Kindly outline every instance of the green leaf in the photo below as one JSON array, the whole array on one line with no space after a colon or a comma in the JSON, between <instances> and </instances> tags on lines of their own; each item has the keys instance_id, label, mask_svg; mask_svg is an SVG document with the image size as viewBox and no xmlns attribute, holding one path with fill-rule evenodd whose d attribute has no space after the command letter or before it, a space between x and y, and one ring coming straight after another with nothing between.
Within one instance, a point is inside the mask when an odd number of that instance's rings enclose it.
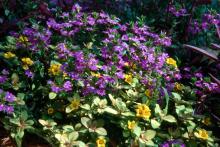
<instances>
[{"instance_id":1,"label":"green leaf","mask_svg":"<svg viewBox=\"0 0 220 147\"><path fill-rule=\"evenodd\" d=\"M19 118L13 118L9 120L10 122L11 123L17 125L21 124L20 123L20 122Z\"/></svg>"},{"instance_id":2,"label":"green leaf","mask_svg":"<svg viewBox=\"0 0 220 147\"><path fill-rule=\"evenodd\" d=\"M164 110L164 112L166 115L168 111L169 101L169 95L166 89L164 88L163 88L165 96L166 102L166 106Z\"/></svg>"},{"instance_id":3,"label":"green leaf","mask_svg":"<svg viewBox=\"0 0 220 147\"><path fill-rule=\"evenodd\" d=\"M97 104L98 106L100 102L100 98L99 97L95 97L93 100L93 104L97 106Z\"/></svg>"},{"instance_id":4,"label":"green leaf","mask_svg":"<svg viewBox=\"0 0 220 147\"><path fill-rule=\"evenodd\" d=\"M116 107L119 111L124 112L127 110L126 104L120 99L118 99L120 98L116 99Z\"/></svg>"},{"instance_id":5,"label":"green leaf","mask_svg":"<svg viewBox=\"0 0 220 147\"><path fill-rule=\"evenodd\" d=\"M103 128L98 128L94 130L96 131L95 132L100 135L103 136L107 135L107 131Z\"/></svg>"},{"instance_id":6,"label":"green leaf","mask_svg":"<svg viewBox=\"0 0 220 147\"><path fill-rule=\"evenodd\" d=\"M151 124L152 128L156 129L160 127L160 123L154 119L151 119Z\"/></svg>"},{"instance_id":7,"label":"green leaf","mask_svg":"<svg viewBox=\"0 0 220 147\"><path fill-rule=\"evenodd\" d=\"M155 110L155 114L159 116L162 116L163 114L161 109L159 105L157 104L156 103Z\"/></svg>"},{"instance_id":8,"label":"green leaf","mask_svg":"<svg viewBox=\"0 0 220 147\"><path fill-rule=\"evenodd\" d=\"M15 44L16 43L16 39L15 38L11 36L7 36L6 38L8 43L11 44Z\"/></svg>"},{"instance_id":9,"label":"green leaf","mask_svg":"<svg viewBox=\"0 0 220 147\"><path fill-rule=\"evenodd\" d=\"M153 139L156 135L156 131L152 130L148 130L144 133L144 137L147 141Z\"/></svg>"},{"instance_id":10,"label":"green leaf","mask_svg":"<svg viewBox=\"0 0 220 147\"><path fill-rule=\"evenodd\" d=\"M49 94L49 98L52 99L56 98L57 94L53 92L50 92Z\"/></svg>"},{"instance_id":11,"label":"green leaf","mask_svg":"<svg viewBox=\"0 0 220 147\"><path fill-rule=\"evenodd\" d=\"M35 123L34 122L33 120L27 120L25 123L26 125L31 126Z\"/></svg>"},{"instance_id":12,"label":"green leaf","mask_svg":"<svg viewBox=\"0 0 220 147\"><path fill-rule=\"evenodd\" d=\"M181 97L178 93L172 92L173 98L174 100L179 101L181 100Z\"/></svg>"},{"instance_id":13,"label":"green leaf","mask_svg":"<svg viewBox=\"0 0 220 147\"><path fill-rule=\"evenodd\" d=\"M63 129L68 132L70 132L74 131L74 130L73 126L69 125L65 125L64 127L63 125Z\"/></svg>"},{"instance_id":14,"label":"green leaf","mask_svg":"<svg viewBox=\"0 0 220 147\"><path fill-rule=\"evenodd\" d=\"M81 108L86 110L90 110L90 105L88 104L83 104L85 105L80 105Z\"/></svg>"},{"instance_id":15,"label":"green leaf","mask_svg":"<svg viewBox=\"0 0 220 147\"><path fill-rule=\"evenodd\" d=\"M115 106L116 101L112 95L110 94L108 94L109 97L111 101L113 106Z\"/></svg>"},{"instance_id":16,"label":"green leaf","mask_svg":"<svg viewBox=\"0 0 220 147\"><path fill-rule=\"evenodd\" d=\"M123 137L125 137L126 138L130 136L130 131L126 130L124 131L123 132Z\"/></svg>"},{"instance_id":17,"label":"green leaf","mask_svg":"<svg viewBox=\"0 0 220 147\"><path fill-rule=\"evenodd\" d=\"M131 112L123 112L125 113L121 113L121 115L128 117L135 117L135 114Z\"/></svg>"},{"instance_id":18,"label":"green leaf","mask_svg":"<svg viewBox=\"0 0 220 147\"><path fill-rule=\"evenodd\" d=\"M5 9L5 15L8 16L10 12L8 9Z\"/></svg>"},{"instance_id":19,"label":"green leaf","mask_svg":"<svg viewBox=\"0 0 220 147\"><path fill-rule=\"evenodd\" d=\"M87 128L89 128L89 127L91 124L91 120L90 119L86 117L82 117L81 119L81 123Z\"/></svg>"},{"instance_id":20,"label":"green leaf","mask_svg":"<svg viewBox=\"0 0 220 147\"><path fill-rule=\"evenodd\" d=\"M171 115L168 115L161 118L166 121L171 123L175 123L176 121L175 117Z\"/></svg>"},{"instance_id":21,"label":"green leaf","mask_svg":"<svg viewBox=\"0 0 220 147\"><path fill-rule=\"evenodd\" d=\"M27 111L22 111L21 114L20 118L21 117L20 119L23 119L24 121L28 119L28 115Z\"/></svg>"},{"instance_id":22,"label":"green leaf","mask_svg":"<svg viewBox=\"0 0 220 147\"><path fill-rule=\"evenodd\" d=\"M105 110L105 112L117 115L118 113L116 110L110 107L106 107L104 110Z\"/></svg>"},{"instance_id":23,"label":"green leaf","mask_svg":"<svg viewBox=\"0 0 220 147\"><path fill-rule=\"evenodd\" d=\"M75 144L79 147L87 147L87 146L84 142L80 141L76 141L76 143Z\"/></svg>"},{"instance_id":24,"label":"green leaf","mask_svg":"<svg viewBox=\"0 0 220 147\"><path fill-rule=\"evenodd\" d=\"M79 135L78 132L75 131L71 133L68 135L69 140L73 141L77 139Z\"/></svg>"},{"instance_id":25,"label":"green leaf","mask_svg":"<svg viewBox=\"0 0 220 147\"><path fill-rule=\"evenodd\" d=\"M141 132L141 128L137 126L136 126L133 131L133 132L138 138L140 136Z\"/></svg>"},{"instance_id":26,"label":"green leaf","mask_svg":"<svg viewBox=\"0 0 220 147\"><path fill-rule=\"evenodd\" d=\"M73 109L70 105L66 107L65 112L68 113L72 112L73 110Z\"/></svg>"},{"instance_id":27,"label":"green leaf","mask_svg":"<svg viewBox=\"0 0 220 147\"><path fill-rule=\"evenodd\" d=\"M182 116L183 113L185 109L185 105L178 105L180 106L176 106L176 112L178 116Z\"/></svg>"},{"instance_id":28,"label":"green leaf","mask_svg":"<svg viewBox=\"0 0 220 147\"><path fill-rule=\"evenodd\" d=\"M154 147L155 145L153 141L152 140L148 140L148 142L147 140L145 144L148 146L153 146Z\"/></svg>"}]
</instances>

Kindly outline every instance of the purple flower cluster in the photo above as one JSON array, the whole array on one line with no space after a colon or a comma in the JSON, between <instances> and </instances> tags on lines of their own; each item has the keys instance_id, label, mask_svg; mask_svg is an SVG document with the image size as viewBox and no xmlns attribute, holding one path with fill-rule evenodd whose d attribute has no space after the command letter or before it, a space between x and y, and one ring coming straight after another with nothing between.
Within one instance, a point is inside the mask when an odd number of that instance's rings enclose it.
<instances>
[{"instance_id":1,"label":"purple flower cluster","mask_svg":"<svg viewBox=\"0 0 220 147\"><path fill-rule=\"evenodd\" d=\"M186 9L182 8L181 9L177 9L174 5L170 5L168 8L168 12L169 12L175 16L178 17L185 16L187 12Z\"/></svg>"},{"instance_id":2,"label":"purple flower cluster","mask_svg":"<svg viewBox=\"0 0 220 147\"><path fill-rule=\"evenodd\" d=\"M64 40L56 45L56 52L59 59L62 63L62 71L66 74L69 79L62 86L51 81L49 83L51 86L51 90L56 93L64 91L68 92L72 90L72 82L80 82L84 84L82 91L84 95L95 94L102 96L106 95L106 92L112 90L114 83L119 82L124 83L125 74L131 74L135 77L139 77L142 84L153 83L149 85L152 89L156 87L157 80L164 77L170 77L163 80L172 83L172 77L178 77L179 73L177 69L172 69L166 65L166 59L169 57L168 54L162 52L162 46L171 46L171 39L163 34L159 35L151 32L149 28L145 25L141 26L137 23L131 24L121 24L118 18L113 17L103 12L97 13L96 12L90 13L82 12L79 5L74 5L71 13L63 13L56 19L51 17L47 22L47 29L45 29L63 36ZM94 38L99 40L99 44L95 45L96 50L93 50L92 43L88 54L88 48L81 47L85 49L75 49L67 44L65 38L77 38L82 31L88 34L98 34L104 38ZM96 37L96 35L92 36Z\"/></svg>"},{"instance_id":3,"label":"purple flower cluster","mask_svg":"<svg viewBox=\"0 0 220 147\"><path fill-rule=\"evenodd\" d=\"M209 13L208 14L204 14L202 17L201 23L200 24L197 20L193 20L190 25L188 29L188 31L192 34L197 34L202 31L208 30L211 26L216 25L220 26L220 14L216 14L214 15L213 13L213 15Z\"/></svg>"},{"instance_id":4,"label":"purple flower cluster","mask_svg":"<svg viewBox=\"0 0 220 147\"><path fill-rule=\"evenodd\" d=\"M160 147L170 147L174 145L179 145L181 147L186 147L184 143L182 141L178 140L171 140L167 141L160 145Z\"/></svg>"},{"instance_id":5,"label":"purple flower cluster","mask_svg":"<svg viewBox=\"0 0 220 147\"><path fill-rule=\"evenodd\" d=\"M48 84L53 92L57 93L62 92L71 92L76 83L80 83L80 89L83 95L96 95L105 96L107 93L115 90L115 85L120 84L126 84L125 79L126 75L132 75L132 78L137 78L140 83L153 91L155 89L160 89L162 86L167 88L172 86L175 81L173 80L180 78L179 72L177 68L171 66L167 66L166 59L169 58L168 54L163 53L163 47L171 46L171 39L164 34L166 33L157 34L152 32L148 26L138 24L137 22L132 24L122 24L118 18L109 15L103 12L83 12L83 9L77 4L72 7L71 12L57 12L54 8L54 12L61 15L56 15L58 18L49 18L46 23L46 27L39 27L40 30L35 27L26 27L23 31L21 35L14 33L14 35L17 39L18 47L24 47L31 50L33 54L37 54L41 51L50 53L50 59L60 63L62 74L64 81L60 82L57 82L56 78L48 81ZM34 75L30 70L26 70L25 75L32 79ZM49 63L52 61L46 61Z\"/></svg>"},{"instance_id":6,"label":"purple flower cluster","mask_svg":"<svg viewBox=\"0 0 220 147\"><path fill-rule=\"evenodd\" d=\"M26 48L32 50L30 51L35 51L35 52L43 48L45 49L47 48L49 43L50 43L51 32L47 29L40 30L34 27L28 28L30 27L26 27L21 34L19 34L16 32L11 32L12 35L17 38L17 46L20 48Z\"/></svg>"},{"instance_id":7,"label":"purple flower cluster","mask_svg":"<svg viewBox=\"0 0 220 147\"><path fill-rule=\"evenodd\" d=\"M63 92L68 92L72 91L72 87L73 87L72 83L69 81L63 82L65 83L61 86L57 86L53 81L48 81L48 83L51 87L51 91L57 93L61 92L65 91Z\"/></svg>"},{"instance_id":8,"label":"purple flower cluster","mask_svg":"<svg viewBox=\"0 0 220 147\"><path fill-rule=\"evenodd\" d=\"M201 96L202 94L217 91L220 89L220 87L217 83L209 81L206 80L206 78L202 72L195 72L191 73L191 68L187 67L186 66L183 70L183 75L182 73L183 79L187 79L189 80L193 78L194 86L198 88L197 93L197 94Z\"/></svg>"},{"instance_id":9,"label":"purple flower cluster","mask_svg":"<svg viewBox=\"0 0 220 147\"><path fill-rule=\"evenodd\" d=\"M14 112L14 108L15 107L11 106L11 102L12 103L14 102L16 98L13 94L9 92L4 92L1 88L0 90L0 99L1 97L0 102L0 112L4 112L8 114L12 114Z\"/></svg>"},{"instance_id":10,"label":"purple flower cluster","mask_svg":"<svg viewBox=\"0 0 220 147\"><path fill-rule=\"evenodd\" d=\"M4 84L8 79L9 72L7 71L9 70L3 69L0 75L0 84Z\"/></svg>"}]
</instances>

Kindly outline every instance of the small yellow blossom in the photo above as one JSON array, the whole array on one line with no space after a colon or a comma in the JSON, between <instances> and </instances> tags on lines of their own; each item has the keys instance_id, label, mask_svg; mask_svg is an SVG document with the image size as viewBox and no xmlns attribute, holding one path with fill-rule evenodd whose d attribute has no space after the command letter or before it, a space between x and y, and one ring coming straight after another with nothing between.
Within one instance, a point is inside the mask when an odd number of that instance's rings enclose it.
<instances>
[{"instance_id":1,"label":"small yellow blossom","mask_svg":"<svg viewBox=\"0 0 220 147\"><path fill-rule=\"evenodd\" d=\"M133 130L136 125L136 122L134 121L128 121L128 129Z\"/></svg>"},{"instance_id":2,"label":"small yellow blossom","mask_svg":"<svg viewBox=\"0 0 220 147\"><path fill-rule=\"evenodd\" d=\"M100 137L100 139L99 137L96 141L97 147L105 147L106 141L105 139Z\"/></svg>"},{"instance_id":3,"label":"small yellow blossom","mask_svg":"<svg viewBox=\"0 0 220 147\"><path fill-rule=\"evenodd\" d=\"M52 63L54 64L51 64L50 68L48 70L50 74L54 75L58 75L61 71L61 64L57 63Z\"/></svg>"},{"instance_id":4,"label":"small yellow blossom","mask_svg":"<svg viewBox=\"0 0 220 147\"><path fill-rule=\"evenodd\" d=\"M20 35L18 39L19 42L23 43L28 42L28 38L26 36Z\"/></svg>"},{"instance_id":5,"label":"small yellow blossom","mask_svg":"<svg viewBox=\"0 0 220 147\"><path fill-rule=\"evenodd\" d=\"M133 80L133 78L131 74L126 74L125 77L125 82L128 82L126 83L131 84Z\"/></svg>"},{"instance_id":6,"label":"small yellow blossom","mask_svg":"<svg viewBox=\"0 0 220 147\"><path fill-rule=\"evenodd\" d=\"M131 67L132 69L136 69L137 68L136 64L132 64Z\"/></svg>"},{"instance_id":7,"label":"small yellow blossom","mask_svg":"<svg viewBox=\"0 0 220 147\"><path fill-rule=\"evenodd\" d=\"M48 108L48 111L47 111L49 115L54 113L54 109L52 108Z\"/></svg>"},{"instance_id":8,"label":"small yellow blossom","mask_svg":"<svg viewBox=\"0 0 220 147\"><path fill-rule=\"evenodd\" d=\"M98 73L91 72L91 75L94 77L100 78L102 76L100 75L102 74Z\"/></svg>"},{"instance_id":9,"label":"small yellow blossom","mask_svg":"<svg viewBox=\"0 0 220 147\"><path fill-rule=\"evenodd\" d=\"M210 117L207 117L203 119L202 123L203 123L208 126L211 125L211 121Z\"/></svg>"},{"instance_id":10,"label":"small yellow blossom","mask_svg":"<svg viewBox=\"0 0 220 147\"><path fill-rule=\"evenodd\" d=\"M146 89L145 94L147 97L151 97L151 93L152 94L150 89Z\"/></svg>"},{"instance_id":11,"label":"small yellow blossom","mask_svg":"<svg viewBox=\"0 0 220 147\"><path fill-rule=\"evenodd\" d=\"M124 65L125 67L129 67L129 63L127 62L125 62Z\"/></svg>"},{"instance_id":12,"label":"small yellow blossom","mask_svg":"<svg viewBox=\"0 0 220 147\"><path fill-rule=\"evenodd\" d=\"M205 140L207 140L209 136L207 131L203 129L201 129L197 132L195 132L195 136L198 138Z\"/></svg>"},{"instance_id":13,"label":"small yellow blossom","mask_svg":"<svg viewBox=\"0 0 220 147\"><path fill-rule=\"evenodd\" d=\"M29 66L33 65L34 62L29 58L27 57L23 58L21 60L23 63L22 67L24 67L22 68L26 70L30 67Z\"/></svg>"},{"instance_id":14,"label":"small yellow blossom","mask_svg":"<svg viewBox=\"0 0 220 147\"><path fill-rule=\"evenodd\" d=\"M80 103L80 99L74 99L71 101L70 108L73 110L77 110L79 107Z\"/></svg>"},{"instance_id":15,"label":"small yellow blossom","mask_svg":"<svg viewBox=\"0 0 220 147\"><path fill-rule=\"evenodd\" d=\"M174 90L179 91L181 91L183 88L182 84L181 84L177 82L176 81L174 88Z\"/></svg>"},{"instance_id":16,"label":"small yellow blossom","mask_svg":"<svg viewBox=\"0 0 220 147\"><path fill-rule=\"evenodd\" d=\"M177 67L176 61L172 58L167 58L166 61L166 63L175 67L176 69Z\"/></svg>"},{"instance_id":17,"label":"small yellow blossom","mask_svg":"<svg viewBox=\"0 0 220 147\"><path fill-rule=\"evenodd\" d=\"M30 66L33 65L34 62L30 59L30 58L26 57L21 59L24 65Z\"/></svg>"},{"instance_id":18,"label":"small yellow blossom","mask_svg":"<svg viewBox=\"0 0 220 147\"><path fill-rule=\"evenodd\" d=\"M124 65L126 67L131 67L132 69L136 69L136 64L127 62L125 62Z\"/></svg>"},{"instance_id":19,"label":"small yellow blossom","mask_svg":"<svg viewBox=\"0 0 220 147\"><path fill-rule=\"evenodd\" d=\"M68 74L65 72L63 72L63 76L64 78L68 77Z\"/></svg>"},{"instance_id":20,"label":"small yellow blossom","mask_svg":"<svg viewBox=\"0 0 220 147\"><path fill-rule=\"evenodd\" d=\"M5 54L4 52L4 57L7 59L15 57L16 55L11 52L6 52Z\"/></svg>"},{"instance_id":21,"label":"small yellow blossom","mask_svg":"<svg viewBox=\"0 0 220 147\"><path fill-rule=\"evenodd\" d=\"M149 107L147 105L143 104L139 104L137 107L136 111L136 115L137 117L141 117L145 119L149 119L151 115L151 111Z\"/></svg>"}]
</instances>

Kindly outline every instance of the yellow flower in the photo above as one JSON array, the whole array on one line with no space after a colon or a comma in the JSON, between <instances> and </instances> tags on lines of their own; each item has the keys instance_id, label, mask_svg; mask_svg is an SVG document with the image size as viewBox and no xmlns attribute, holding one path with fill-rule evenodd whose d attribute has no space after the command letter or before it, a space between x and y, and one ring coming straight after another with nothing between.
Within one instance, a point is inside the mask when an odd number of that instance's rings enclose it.
<instances>
[{"instance_id":1,"label":"yellow flower","mask_svg":"<svg viewBox=\"0 0 220 147\"><path fill-rule=\"evenodd\" d=\"M48 108L47 112L48 112L49 115L54 113L54 109L52 108Z\"/></svg>"},{"instance_id":2,"label":"yellow flower","mask_svg":"<svg viewBox=\"0 0 220 147\"><path fill-rule=\"evenodd\" d=\"M20 35L18 39L19 42L23 43L28 42L28 38L26 36Z\"/></svg>"},{"instance_id":3,"label":"yellow flower","mask_svg":"<svg viewBox=\"0 0 220 147\"><path fill-rule=\"evenodd\" d=\"M181 84L177 82L176 81L174 88L176 91L181 91L183 88L182 84Z\"/></svg>"},{"instance_id":4,"label":"yellow flower","mask_svg":"<svg viewBox=\"0 0 220 147\"><path fill-rule=\"evenodd\" d=\"M151 111L149 107L147 105L143 104L139 104L137 107L136 111L136 115L137 117L141 117L145 119L149 119L151 115Z\"/></svg>"},{"instance_id":5,"label":"yellow flower","mask_svg":"<svg viewBox=\"0 0 220 147\"><path fill-rule=\"evenodd\" d=\"M137 68L136 64L132 64L131 67L132 69L136 69Z\"/></svg>"},{"instance_id":6,"label":"yellow flower","mask_svg":"<svg viewBox=\"0 0 220 147\"><path fill-rule=\"evenodd\" d=\"M7 59L15 57L16 55L11 52L6 52L5 54L4 52L4 57Z\"/></svg>"},{"instance_id":7,"label":"yellow flower","mask_svg":"<svg viewBox=\"0 0 220 147\"><path fill-rule=\"evenodd\" d=\"M133 80L132 75L130 74L126 74L125 77L125 82L128 82L126 83L131 84Z\"/></svg>"},{"instance_id":8,"label":"yellow flower","mask_svg":"<svg viewBox=\"0 0 220 147\"><path fill-rule=\"evenodd\" d=\"M100 78L102 76L100 75L102 74L98 73L91 72L91 75L95 77Z\"/></svg>"},{"instance_id":9,"label":"yellow flower","mask_svg":"<svg viewBox=\"0 0 220 147\"><path fill-rule=\"evenodd\" d=\"M125 62L124 65L126 67L131 67L132 69L136 69L136 64L127 62Z\"/></svg>"},{"instance_id":10,"label":"yellow flower","mask_svg":"<svg viewBox=\"0 0 220 147\"><path fill-rule=\"evenodd\" d=\"M74 99L71 101L70 108L73 110L77 110L79 107L80 103L80 99Z\"/></svg>"},{"instance_id":11,"label":"yellow flower","mask_svg":"<svg viewBox=\"0 0 220 147\"><path fill-rule=\"evenodd\" d=\"M63 76L64 78L68 77L68 74L65 72L63 72Z\"/></svg>"},{"instance_id":12,"label":"yellow flower","mask_svg":"<svg viewBox=\"0 0 220 147\"><path fill-rule=\"evenodd\" d=\"M177 67L176 61L172 58L167 58L166 61L166 63L175 67L176 69Z\"/></svg>"},{"instance_id":13,"label":"yellow flower","mask_svg":"<svg viewBox=\"0 0 220 147\"><path fill-rule=\"evenodd\" d=\"M136 125L136 122L134 121L128 121L128 129L133 130Z\"/></svg>"},{"instance_id":14,"label":"yellow flower","mask_svg":"<svg viewBox=\"0 0 220 147\"><path fill-rule=\"evenodd\" d=\"M58 75L61 71L60 67L61 69L61 64L57 63L52 63L54 64L51 64L50 68L48 70L50 74L54 75Z\"/></svg>"},{"instance_id":15,"label":"yellow flower","mask_svg":"<svg viewBox=\"0 0 220 147\"><path fill-rule=\"evenodd\" d=\"M145 94L147 97L151 97L151 90L149 89L148 88L145 92Z\"/></svg>"},{"instance_id":16,"label":"yellow flower","mask_svg":"<svg viewBox=\"0 0 220 147\"><path fill-rule=\"evenodd\" d=\"M202 123L203 123L208 126L209 125L211 125L211 121L209 117L207 117L203 119Z\"/></svg>"},{"instance_id":17,"label":"yellow flower","mask_svg":"<svg viewBox=\"0 0 220 147\"><path fill-rule=\"evenodd\" d=\"M105 139L100 137L100 139L99 137L96 141L97 147L105 147L106 141Z\"/></svg>"},{"instance_id":18,"label":"yellow flower","mask_svg":"<svg viewBox=\"0 0 220 147\"><path fill-rule=\"evenodd\" d=\"M22 65L23 69L27 70L29 67L29 66L33 65L34 62L29 58L27 57L23 58L21 60L23 63L23 67Z\"/></svg>"},{"instance_id":19,"label":"yellow flower","mask_svg":"<svg viewBox=\"0 0 220 147\"><path fill-rule=\"evenodd\" d=\"M30 66L33 65L34 62L30 59L30 58L26 57L21 59L24 65Z\"/></svg>"},{"instance_id":20,"label":"yellow flower","mask_svg":"<svg viewBox=\"0 0 220 147\"><path fill-rule=\"evenodd\" d=\"M205 140L207 140L209 136L208 137L208 132L206 130L202 129L201 129L197 132L195 132L195 136L198 138Z\"/></svg>"},{"instance_id":21,"label":"yellow flower","mask_svg":"<svg viewBox=\"0 0 220 147\"><path fill-rule=\"evenodd\" d=\"M127 62L125 62L124 65L125 67L129 67L129 63Z\"/></svg>"}]
</instances>

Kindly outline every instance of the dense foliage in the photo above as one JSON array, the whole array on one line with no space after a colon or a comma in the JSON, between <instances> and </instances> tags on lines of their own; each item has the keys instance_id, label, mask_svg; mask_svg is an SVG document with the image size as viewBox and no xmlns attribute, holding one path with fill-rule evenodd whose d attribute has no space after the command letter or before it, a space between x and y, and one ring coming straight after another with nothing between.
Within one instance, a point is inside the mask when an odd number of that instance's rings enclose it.
<instances>
[{"instance_id":1,"label":"dense foliage","mask_svg":"<svg viewBox=\"0 0 220 147\"><path fill-rule=\"evenodd\" d=\"M198 55L185 50L182 43L203 46L209 46L213 42L216 49L219 39L215 36L216 27L219 34L220 16L216 8L217 2L203 1L142 1L138 2L132 1L98 1L93 3L85 1L54 0L47 3L39 1L25 1L17 5L30 6L16 14L10 10L10 3L3 3L4 16L0 18L1 23L10 22L15 18L19 20L13 27L9 27L10 32L4 31L0 48L0 120L16 142L18 147L22 146L23 137L27 132L38 135L52 146L61 146L65 147L76 146L161 146L165 147L174 146L218 146L218 130L220 118L219 110L220 106L218 98L220 93L219 70L218 51L214 55L200 49L195 50L205 54L193 59ZM23 20L24 11L33 11L33 15L29 15ZM189 48L196 48L188 45L184 45ZM203 4L209 4L206 8Z\"/></svg>"}]
</instances>

